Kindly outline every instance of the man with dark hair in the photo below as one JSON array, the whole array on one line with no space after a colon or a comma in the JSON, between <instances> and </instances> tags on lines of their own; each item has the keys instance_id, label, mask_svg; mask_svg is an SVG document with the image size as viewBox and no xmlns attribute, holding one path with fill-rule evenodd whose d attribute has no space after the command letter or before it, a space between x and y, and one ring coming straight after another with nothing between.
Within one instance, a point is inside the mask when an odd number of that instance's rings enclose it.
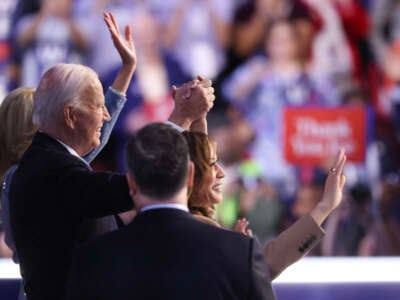
<instances>
[{"instance_id":1,"label":"man with dark hair","mask_svg":"<svg viewBox=\"0 0 400 300\"><path fill-rule=\"evenodd\" d=\"M79 249L73 263L67 293L67 300L92 299L186 299L196 300L231 299L274 299L264 258L255 240L239 233L225 230L199 222L188 213L187 204L188 188L193 185L194 167L189 158L188 146L180 133L168 125L156 123L142 128L128 143L126 152L128 165L127 179L131 196L139 213L129 225L118 231L107 234Z\"/></svg>"},{"instance_id":2,"label":"man with dark hair","mask_svg":"<svg viewBox=\"0 0 400 300\"><path fill-rule=\"evenodd\" d=\"M131 139L127 145L126 152L129 175L134 176L134 180L140 188L143 193L151 197L163 199L173 196L176 192L184 187L188 171L188 147L185 141L182 142L182 136L176 132L170 129L170 126L155 123L138 132L136 139ZM176 146L171 148L171 144Z\"/></svg>"}]
</instances>

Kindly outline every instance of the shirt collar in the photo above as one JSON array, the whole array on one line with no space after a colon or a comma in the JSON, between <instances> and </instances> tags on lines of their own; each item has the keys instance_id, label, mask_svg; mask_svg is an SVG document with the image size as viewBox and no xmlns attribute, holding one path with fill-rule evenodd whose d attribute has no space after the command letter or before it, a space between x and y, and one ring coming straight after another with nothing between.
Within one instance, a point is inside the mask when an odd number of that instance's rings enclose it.
<instances>
[{"instance_id":1,"label":"shirt collar","mask_svg":"<svg viewBox=\"0 0 400 300\"><path fill-rule=\"evenodd\" d=\"M182 204L174 203L167 203L163 204L158 204L148 205L144 207L140 210L140 212L144 212L146 211L158 209L171 208L180 210L184 211L189 212L188 207Z\"/></svg>"},{"instance_id":2,"label":"shirt collar","mask_svg":"<svg viewBox=\"0 0 400 300\"><path fill-rule=\"evenodd\" d=\"M55 138L57 141L67 149L69 153L73 155L79 157L77 158L81 158L75 150L71 147L60 140L56 138Z\"/></svg>"},{"instance_id":3,"label":"shirt collar","mask_svg":"<svg viewBox=\"0 0 400 300\"><path fill-rule=\"evenodd\" d=\"M165 124L168 125L169 125L178 131L181 132L185 131L182 127L178 125L171 121L166 121Z\"/></svg>"},{"instance_id":4,"label":"shirt collar","mask_svg":"<svg viewBox=\"0 0 400 300\"><path fill-rule=\"evenodd\" d=\"M75 156L85 163L85 165L86 165L90 168L91 168L89 164L85 159L80 156L79 155L74 149L60 140L56 138L55 138L61 145L65 147L68 152L72 155Z\"/></svg>"}]
</instances>

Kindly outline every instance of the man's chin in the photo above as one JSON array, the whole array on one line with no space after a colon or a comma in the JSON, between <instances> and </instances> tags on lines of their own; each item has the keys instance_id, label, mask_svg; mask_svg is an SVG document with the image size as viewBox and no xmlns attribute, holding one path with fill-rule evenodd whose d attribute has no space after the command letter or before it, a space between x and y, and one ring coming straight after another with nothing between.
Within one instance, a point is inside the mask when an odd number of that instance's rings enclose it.
<instances>
[{"instance_id":1,"label":"man's chin","mask_svg":"<svg viewBox=\"0 0 400 300\"><path fill-rule=\"evenodd\" d=\"M90 151L91 151L99 147L101 143L100 140L101 139L96 139L92 145L92 147Z\"/></svg>"}]
</instances>

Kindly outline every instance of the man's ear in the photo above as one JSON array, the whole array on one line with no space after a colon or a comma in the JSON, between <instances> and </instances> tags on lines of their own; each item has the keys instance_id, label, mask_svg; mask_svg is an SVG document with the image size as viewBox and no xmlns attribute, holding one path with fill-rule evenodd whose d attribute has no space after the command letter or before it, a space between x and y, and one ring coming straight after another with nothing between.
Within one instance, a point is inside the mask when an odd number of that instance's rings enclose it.
<instances>
[{"instance_id":1,"label":"man's ear","mask_svg":"<svg viewBox=\"0 0 400 300\"><path fill-rule=\"evenodd\" d=\"M129 171L127 172L126 173L126 178L128 183L129 189L129 193L131 197L131 198L135 197L138 191L137 185L132 175Z\"/></svg>"},{"instance_id":2,"label":"man's ear","mask_svg":"<svg viewBox=\"0 0 400 300\"><path fill-rule=\"evenodd\" d=\"M65 105L63 111L65 122L69 128L74 129L75 127L75 122L76 118L75 114L74 109L71 105Z\"/></svg>"},{"instance_id":3,"label":"man's ear","mask_svg":"<svg viewBox=\"0 0 400 300\"><path fill-rule=\"evenodd\" d=\"M188 187L192 187L194 184L194 180L195 170L194 163L191 161L189 161L188 170L188 174L187 185Z\"/></svg>"}]
</instances>

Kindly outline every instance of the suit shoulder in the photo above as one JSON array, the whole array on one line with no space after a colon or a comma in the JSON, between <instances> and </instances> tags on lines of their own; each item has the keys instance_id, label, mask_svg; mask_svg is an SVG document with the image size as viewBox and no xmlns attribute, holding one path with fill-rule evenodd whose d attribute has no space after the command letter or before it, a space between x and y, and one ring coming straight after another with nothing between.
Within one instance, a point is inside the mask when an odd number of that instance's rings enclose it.
<instances>
[{"instance_id":1,"label":"suit shoulder","mask_svg":"<svg viewBox=\"0 0 400 300\"><path fill-rule=\"evenodd\" d=\"M77 248L75 252L82 256L88 255L93 256L94 252L97 255L108 255L108 249L111 249L113 245L115 245L117 241L120 241L125 239L128 240L129 236L127 232L127 226L121 228L111 232L109 232L97 237L86 242Z\"/></svg>"},{"instance_id":2,"label":"suit shoulder","mask_svg":"<svg viewBox=\"0 0 400 300\"><path fill-rule=\"evenodd\" d=\"M50 147L39 145L31 145L24 154L20 161L20 166L22 170L25 166L28 168L32 168L32 165L40 165L45 167L48 169L55 169L69 167L86 168L85 163L78 158L71 154L65 149L57 147Z\"/></svg>"},{"instance_id":3,"label":"suit shoulder","mask_svg":"<svg viewBox=\"0 0 400 300\"><path fill-rule=\"evenodd\" d=\"M252 238L245 235L232 230L220 227L215 226L211 224L209 224L193 219L193 222L197 228L197 230L204 233L201 235L208 239L215 241L215 243L232 243L246 245L247 247L251 245Z\"/></svg>"}]
</instances>

